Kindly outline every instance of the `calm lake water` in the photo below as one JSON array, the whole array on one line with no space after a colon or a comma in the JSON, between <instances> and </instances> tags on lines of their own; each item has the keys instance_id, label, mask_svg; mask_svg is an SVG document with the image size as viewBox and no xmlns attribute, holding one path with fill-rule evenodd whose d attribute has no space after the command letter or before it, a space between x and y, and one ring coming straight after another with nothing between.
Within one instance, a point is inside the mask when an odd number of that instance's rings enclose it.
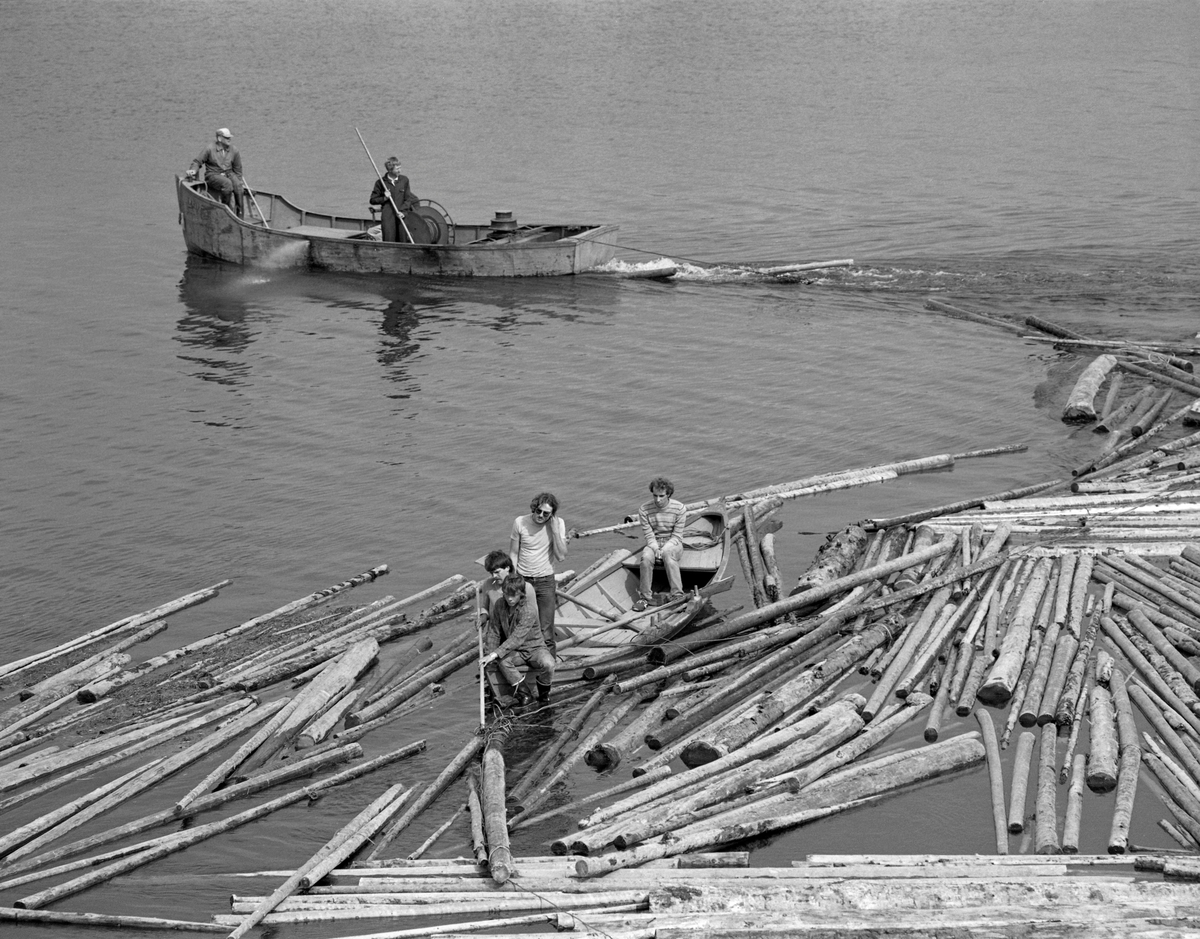
<instances>
[{"instance_id":1,"label":"calm lake water","mask_svg":"<svg viewBox=\"0 0 1200 939\"><path fill-rule=\"evenodd\" d=\"M13 659L228 577L220 598L177 617L143 654L174 648L385 562L392 573L349 597L406 596L453 573L475 576L474 558L505 543L511 521L541 489L556 491L570 526L612 525L641 501L648 478L666 472L687 501L843 468L1014 443L1027 451L787 505L777 547L787 579L804 570L826 533L847 524L1058 477L1096 451L1096 439L1060 423L1061 405L1083 362L1038 343L924 311L927 296L1007 316L1037 315L1093 335L1188 340L1199 331L1200 6L1190 2L671 2L241 2L13 0L0 39L6 219L0 230L0 413L4 612L0 659ZM378 160L398 153L415 190L466 223L509 209L520 221L615 222L622 261L674 258L690 272L670 285L596 274L537 282L377 279L231 268L185 255L172 182L221 125L232 128L249 183L315 209L363 213L373 179L356 126ZM369 779L309 809L293 809L60 904L60 908L207 919L245 888L209 874L298 864L392 779ZM753 863L782 864L811 852L988 852L992 845L985 773L757 844ZM416 783L431 779L476 728L475 684L460 676L438 707L366 740L369 753L424 737L429 751L391 775ZM845 258L855 263L806 284L776 284L738 271L742 266ZM1111 805L1097 796L1084 851L1103 851ZM570 567L628 541L609 535L573 543ZM1163 844L1154 809L1135 816L1132 841ZM449 798L401 849L413 848L453 809ZM291 938L370 931L295 926L273 933ZM459 854L463 839L447 835L438 851ZM61 803L61 793L11 824ZM725 603L749 602L741 583Z\"/></svg>"}]
</instances>

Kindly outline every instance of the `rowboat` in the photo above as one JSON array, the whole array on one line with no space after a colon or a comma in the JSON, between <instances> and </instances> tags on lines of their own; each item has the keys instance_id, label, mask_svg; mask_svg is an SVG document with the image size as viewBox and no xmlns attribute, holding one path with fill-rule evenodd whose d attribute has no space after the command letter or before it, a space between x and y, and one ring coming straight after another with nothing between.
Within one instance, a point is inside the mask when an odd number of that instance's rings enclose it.
<instances>
[{"instance_id":1,"label":"rowboat","mask_svg":"<svg viewBox=\"0 0 1200 939\"><path fill-rule=\"evenodd\" d=\"M557 652L566 667L603 654L634 652L678 634L711 606L709 597L732 587L732 578L724 577L730 550L730 535L723 507L706 507L687 516L680 569L685 598L665 603L668 587L666 574L660 562L656 563L651 584L657 603L641 613L633 608L639 597L641 550L618 549L605 556L560 588L556 612Z\"/></svg>"},{"instance_id":2,"label":"rowboat","mask_svg":"<svg viewBox=\"0 0 1200 939\"><path fill-rule=\"evenodd\" d=\"M616 246L609 237L618 229L613 225L519 224L510 212L497 212L490 223L461 225L453 222L443 207L431 200L421 200L403 219L416 243L383 242L378 235L379 224L375 219L318 213L299 208L279 194L256 190L246 201L248 218L239 217L231 208L209 195L204 183L176 175L177 198L185 243L189 251L237 264L271 267L304 267L343 273L504 277L574 275L603 265L614 257Z\"/></svg>"}]
</instances>

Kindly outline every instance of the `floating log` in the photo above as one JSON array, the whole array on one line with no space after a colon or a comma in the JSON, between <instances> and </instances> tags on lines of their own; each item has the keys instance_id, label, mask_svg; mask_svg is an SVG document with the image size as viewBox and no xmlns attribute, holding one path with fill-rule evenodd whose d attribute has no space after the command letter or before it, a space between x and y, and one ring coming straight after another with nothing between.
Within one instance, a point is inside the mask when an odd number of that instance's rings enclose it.
<instances>
[{"instance_id":1,"label":"floating log","mask_svg":"<svg viewBox=\"0 0 1200 939\"><path fill-rule=\"evenodd\" d=\"M1027 797L1029 773L1036 736L1032 731L1024 731L1019 735L1013 767L1007 826L1008 831L1015 834L1023 833L1025 826L1025 808Z\"/></svg>"},{"instance_id":2,"label":"floating log","mask_svg":"<svg viewBox=\"0 0 1200 939\"><path fill-rule=\"evenodd\" d=\"M933 298L927 298L925 302L926 308L938 311L959 319L967 320L991 326L1020 334L1025 331L1020 325L988 315L970 311Z\"/></svg>"},{"instance_id":3,"label":"floating log","mask_svg":"<svg viewBox=\"0 0 1200 939\"><path fill-rule=\"evenodd\" d=\"M103 927L127 930L148 930L228 933L228 927L215 923L185 921L154 917L76 912L65 912L38 910L28 910L0 907L0 922L34 925L59 925L67 927Z\"/></svg>"},{"instance_id":4,"label":"floating log","mask_svg":"<svg viewBox=\"0 0 1200 939\"><path fill-rule=\"evenodd\" d=\"M1063 854L1078 854L1081 825L1081 818L1086 772L1086 755L1077 753L1071 763L1070 781L1061 848Z\"/></svg>"},{"instance_id":5,"label":"floating log","mask_svg":"<svg viewBox=\"0 0 1200 939\"><path fill-rule=\"evenodd\" d=\"M1000 706L1006 704L1012 696L1028 647L1034 616L1050 575L1051 563L1050 559L1042 558L1036 562L1028 585L1021 597L1001 646L999 657L976 694L983 703Z\"/></svg>"},{"instance_id":6,"label":"floating log","mask_svg":"<svg viewBox=\"0 0 1200 939\"><path fill-rule=\"evenodd\" d=\"M765 573L764 584L768 602L774 602L780 599L782 578L778 565L774 544L774 533L766 532L760 537L759 548L762 556Z\"/></svg>"},{"instance_id":7,"label":"floating log","mask_svg":"<svg viewBox=\"0 0 1200 939\"><path fill-rule=\"evenodd\" d=\"M1055 726L1044 726L1040 737L1035 818L1035 849L1037 854L1059 854L1060 848L1057 831L1057 813L1056 802L1057 784L1056 751L1057 735Z\"/></svg>"},{"instance_id":8,"label":"floating log","mask_svg":"<svg viewBox=\"0 0 1200 939\"><path fill-rule=\"evenodd\" d=\"M1091 748L1088 761L1087 785L1092 792L1104 793L1116 788L1118 768L1118 750L1112 698L1107 688L1098 683L1092 687L1090 694L1089 709L1091 728Z\"/></svg>"},{"instance_id":9,"label":"floating log","mask_svg":"<svg viewBox=\"0 0 1200 939\"><path fill-rule=\"evenodd\" d=\"M583 727L608 696L612 688L611 683L605 683L602 687L598 688L577 711L570 723L560 734L550 746L543 748L542 752L535 764L509 789L509 798L517 802L531 791L551 764L570 743L577 738Z\"/></svg>"},{"instance_id":10,"label":"floating log","mask_svg":"<svg viewBox=\"0 0 1200 939\"><path fill-rule=\"evenodd\" d=\"M1070 423L1082 423L1096 420L1097 416L1094 406L1094 398L1109 373L1117 364L1117 358L1110 354L1104 354L1091 361L1079 376L1063 410L1062 421Z\"/></svg>"},{"instance_id":11,"label":"floating log","mask_svg":"<svg viewBox=\"0 0 1200 939\"><path fill-rule=\"evenodd\" d=\"M1005 823L1005 813L1003 783L1003 772L995 730L990 714L980 709L976 714L982 735L988 768L995 834L996 854L1008 854L1008 840Z\"/></svg>"},{"instance_id":12,"label":"floating log","mask_svg":"<svg viewBox=\"0 0 1200 939\"><path fill-rule=\"evenodd\" d=\"M818 550L814 560L806 571L802 573L792 591L792 595L822 586L831 581L844 577L854 569L856 561L862 556L867 546L868 536L865 530L857 525L851 525L831 534Z\"/></svg>"},{"instance_id":13,"label":"floating log","mask_svg":"<svg viewBox=\"0 0 1200 939\"><path fill-rule=\"evenodd\" d=\"M951 692L951 683L944 679L938 689L933 701L923 733L924 740L929 743L936 742L939 738L942 722L948 709ZM966 646L958 649L951 649L947 663L947 674L956 666L957 658L970 654Z\"/></svg>"},{"instance_id":14,"label":"floating log","mask_svg":"<svg viewBox=\"0 0 1200 939\"><path fill-rule=\"evenodd\" d=\"M1108 850L1110 854L1124 854L1129 845L1129 829L1134 806L1141 759L1141 750L1135 743L1129 743L1123 747L1121 752L1116 801L1108 842Z\"/></svg>"},{"instance_id":15,"label":"floating log","mask_svg":"<svg viewBox=\"0 0 1200 939\"><path fill-rule=\"evenodd\" d=\"M492 882L503 885L514 874L515 866L510 848L505 806L505 765L501 747L503 736L490 742L484 749L482 761L482 788L481 801L485 833L488 849L488 869Z\"/></svg>"},{"instance_id":16,"label":"floating log","mask_svg":"<svg viewBox=\"0 0 1200 939\"><path fill-rule=\"evenodd\" d=\"M1024 323L1052 336L1072 340L1087 340L1085 336L1067 328L1036 316L1030 315L1025 318Z\"/></svg>"}]
</instances>

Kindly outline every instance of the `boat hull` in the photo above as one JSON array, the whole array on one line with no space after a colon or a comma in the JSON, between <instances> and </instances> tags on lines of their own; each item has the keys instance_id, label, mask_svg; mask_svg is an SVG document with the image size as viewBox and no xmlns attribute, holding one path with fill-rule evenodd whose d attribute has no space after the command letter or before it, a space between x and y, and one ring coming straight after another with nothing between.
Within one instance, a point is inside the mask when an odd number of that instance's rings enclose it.
<instances>
[{"instance_id":1,"label":"boat hull","mask_svg":"<svg viewBox=\"0 0 1200 939\"><path fill-rule=\"evenodd\" d=\"M185 243L189 251L240 265L311 268L341 273L431 276L517 277L571 275L598 267L612 259L616 250L609 237L617 226L523 226L520 230L499 236L486 225L453 225L453 244L413 244L375 241L366 233L377 224L373 219L315 213L298 208L276 193L258 192L246 203L256 218L243 220L225 205L210 198L199 185L177 175L176 188Z\"/></svg>"}]
</instances>

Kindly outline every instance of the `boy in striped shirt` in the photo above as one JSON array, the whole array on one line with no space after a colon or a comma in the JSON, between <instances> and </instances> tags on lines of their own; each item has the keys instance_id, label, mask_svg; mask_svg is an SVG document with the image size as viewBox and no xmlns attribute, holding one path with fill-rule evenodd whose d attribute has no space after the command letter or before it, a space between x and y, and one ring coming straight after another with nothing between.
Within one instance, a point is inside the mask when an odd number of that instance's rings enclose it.
<instances>
[{"instance_id":1,"label":"boy in striped shirt","mask_svg":"<svg viewBox=\"0 0 1200 939\"><path fill-rule=\"evenodd\" d=\"M673 498L674 486L670 480L661 476L653 479L648 485L652 498L640 507L639 516L646 544L640 559L640 597L633 609L639 611L645 610L653 598L652 585L653 566L660 558L666 571L670 592L668 600L677 599L683 595L679 561L682 551L686 512L684 505Z\"/></svg>"}]
</instances>

